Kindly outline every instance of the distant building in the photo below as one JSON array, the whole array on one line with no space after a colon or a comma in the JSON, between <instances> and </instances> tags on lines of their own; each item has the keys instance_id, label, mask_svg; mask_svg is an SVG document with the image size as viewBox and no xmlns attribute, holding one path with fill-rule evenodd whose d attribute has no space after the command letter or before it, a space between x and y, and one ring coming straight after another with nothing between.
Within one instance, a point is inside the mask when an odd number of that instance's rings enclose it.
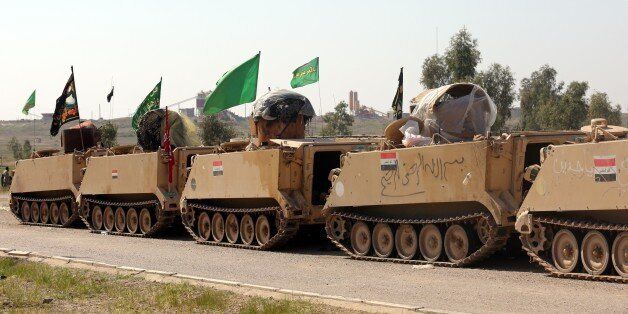
<instances>
[{"instance_id":1,"label":"distant building","mask_svg":"<svg viewBox=\"0 0 628 314\"><path fill-rule=\"evenodd\" d=\"M198 93L196 97L196 115L198 116L202 116L202 114L205 103L207 97L210 93L212 91L206 92L202 91Z\"/></svg>"},{"instance_id":2,"label":"distant building","mask_svg":"<svg viewBox=\"0 0 628 314\"><path fill-rule=\"evenodd\" d=\"M184 115L190 118L193 118L195 115L195 108L181 108L180 110L179 108L179 113Z\"/></svg>"},{"instance_id":3,"label":"distant building","mask_svg":"<svg viewBox=\"0 0 628 314\"><path fill-rule=\"evenodd\" d=\"M43 113L41 114L42 116L42 120L45 121L51 121L53 117L53 113Z\"/></svg>"},{"instance_id":4,"label":"distant building","mask_svg":"<svg viewBox=\"0 0 628 314\"><path fill-rule=\"evenodd\" d=\"M350 112L354 114L358 111L360 107L360 103L358 97L358 92L356 91L350 91L349 96L349 108Z\"/></svg>"}]
</instances>

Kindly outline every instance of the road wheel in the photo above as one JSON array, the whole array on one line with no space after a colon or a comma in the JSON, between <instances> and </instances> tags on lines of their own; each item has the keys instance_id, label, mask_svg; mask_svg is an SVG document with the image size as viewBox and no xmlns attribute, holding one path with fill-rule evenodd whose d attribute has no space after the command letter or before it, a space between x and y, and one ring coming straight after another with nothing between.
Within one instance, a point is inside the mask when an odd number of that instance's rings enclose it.
<instances>
[{"instance_id":1,"label":"road wheel","mask_svg":"<svg viewBox=\"0 0 628 314\"><path fill-rule=\"evenodd\" d=\"M197 226L199 237L206 241L210 239L211 233L211 221L207 212L202 212L199 217Z\"/></svg>"},{"instance_id":2,"label":"road wheel","mask_svg":"<svg viewBox=\"0 0 628 314\"><path fill-rule=\"evenodd\" d=\"M240 236L244 244L249 245L251 245L255 239L255 225L252 218L249 214L245 214L241 220L240 227Z\"/></svg>"},{"instance_id":3,"label":"road wheel","mask_svg":"<svg viewBox=\"0 0 628 314\"><path fill-rule=\"evenodd\" d=\"M442 253L442 236L440 231L436 225L432 224L429 224L422 227L419 236L419 249L421 254L425 260L429 262L433 262L437 261L440 257Z\"/></svg>"},{"instance_id":4,"label":"road wheel","mask_svg":"<svg viewBox=\"0 0 628 314\"><path fill-rule=\"evenodd\" d=\"M124 232L126 225L126 215L124 210L122 207L118 207L115 212L115 225L116 231L120 232Z\"/></svg>"},{"instance_id":5,"label":"road wheel","mask_svg":"<svg viewBox=\"0 0 628 314\"><path fill-rule=\"evenodd\" d=\"M257 218L255 226L255 231L257 243L261 246L265 245L270 239L271 235L271 229L269 221L266 215L261 215Z\"/></svg>"},{"instance_id":6,"label":"road wheel","mask_svg":"<svg viewBox=\"0 0 628 314\"><path fill-rule=\"evenodd\" d=\"M134 234L137 233L139 222L139 220L137 212L135 208L129 208L126 215L126 223L127 229L130 234Z\"/></svg>"},{"instance_id":7,"label":"road wheel","mask_svg":"<svg viewBox=\"0 0 628 314\"><path fill-rule=\"evenodd\" d=\"M39 204L35 202L32 202L31 205L31 219L33 223L35 223L39 222L40 212L39 208Z\"/></svg>"},{"instance_id":8,"label":"road wheel","mask_svg":"<svg viewBox=\"0 0 628 314\"><path fill-rule=\"evenodd\" d=\"M610 254L609 246L603 234L598 231L589 231L585 236L582 242L581 253L582 264L585 270L592 275L600 275L605 271L608 265Z\"/></svg>"},{"instance_id":9,"label":"road wheel","mask_svg":"<svg viewBox=\"0 0 628 314\"><path fill-rule=\"evenodd\" d=\"M46 202L41 202L40 207L40 218L42 223L47 224L49 220L50 213L49 208Z\"/></svg>"},{"instance_id":10,"label":"road wheel","mask_svg":"<svg viewBox=\"0 0 628 314\"><path fill-rule=\"evenodd\" d=\"M146 234L151 231L152 225L152 218L150 212L147 208L143 208L140 212L139 218L140 230L142 234Z\"/></svg>"},{"instance_id":11,"label":"road wheel","mask_svg":"<svg viewBox=\"0 0 628 314\"><path fill-rule=\"evenodd\" d=\"M62 202L59 208L59 213L61 224L64 225L69 221L70 217L70 210L66 202Z\"/></svg>"},{"instance_id":12,"label":"road wheel","mask_svg":"<svg viewBox=\"0 0 628 314\"><path fill-rule=\"evenodd\" d=\"M558 271L565 273L570 273L575 269L578 263L578 243L576 238L570 230L566 229L561 229L554 237L551 250L554 264Z\"/></svg>"},{"instance_id":13,"label":"road wheel","mask_svg":"<svg viewBox=\"0 0 628 314\"><path fill-rule=\"evenodd\" d=\"M490 228L488 221L486 218L480 218L475 226L478 237L482 244L486 244L489 238Z\"/></svg>"},{"instance_id":14,"label":"road wheel","mask_svg":"<svg viewBox=\"0 0 628 314\"><path fill-rule=\"evenodd\" d=\"M215 242L221 242L224 238L225 229L224 224L224 219L220 213L215 213L212 217L212 230L213 238Z\"/></svg>"},{"instance_id":15,"label":"road wheel","mask_svg":"<svg viewBox=\"0 0 628 314\"><path fill-rule=\"evenodd\" d=\"M21 205L21 217L23 222L30 222L31 214L30 204L28 202L24 201Z\"/></svg>"},{"instance_id":16,"label":"road wheel","mask_svg":"<svg viewBox=\"0 0 628 314\"><path fill-rule=\"evenodd\" d=\"M52 202L50 205L50 222L53 224L57 225L59 222L60 216L59 218L60 214L59 208L56 202Z\"/></svg>"},{"instance_id":17,"label":"road wheel","mask_svg":"<svg viewBox=\"0 0 628 314\"><path fill-rule=\"evenodd\" d=\"M470 249L470 241L467 233L465 229L461 226L456 224L449 227L446 232L445 236L444 243L445 252L450 262L456 263L461 261L468 256Z\"/></svg>"},{"instance_id":18,"label":"road wheel","mask_svg":"<svg viewBox=\"0 0 628 314\"><path fill-rule=\"evenodd\" d=\"M235 214L230 214L227 216L226 223L226 233L227 241L230 243L236 243L238 239L239 231L239 223L237 218Z\"/></svg>"},{"instance_id":19,"label":"road wheel","mask_svg":"<svg viewBox=\"0 0 628 314\"><path fill-rule=\"evenodd\" d=\"M103 222L103 214L101 208L98 206L94 206L92 210L92 225L95 230L99 230L102 228Z\"/></svg>"},{"instance_id":20,"label":"road wheel","mask_svg":"<svg viewBox=\"0 0 628 314\"><path fill-rule=\"evenodd\" d=\"M397 229L395 235L395 246L398 254L401 258L405 260L409 260L413 259L416 254L418 247L418 237L416 231L412 225L408 224L401 224Z\"/></svg>"},{"instance_id":21,"label":"road wheel","mask_svg":"<svg viewBox=\"0 0 628 314\"><path fill-rule=\"evenodd\" d=\"M103 219L104 225L105 230L110 232L113 231L115 224L115 215L113 209L109 206L107 206L104 211L104 215Z\"/></svg>"},{"instance_id":22,"label":"road wheel","mask_svg":"<svg viewBox=\"0 0 628 314\"><path fill-rule=\"evenodd\" d=\"M368 255L370 251L371 245L371 233L367 224L362 221L357 221L353 226L351 230L351 242L352 248L357 255L364 256Z\"/></svg>"},{"instance_id":23,"label":"road wheel","mask_svg":"<svg viewBox=\"0 0 628 314\"><path fill-rule=\"evenodd\" d=\"M373 230L372 241L375 254L380 257L386 257L390 256L394 248L394 238L393 233L390 227L387 223L377 223Z\"/></svg>"},{"instance_id":24,"label":"road wheel","mask_svg":"<svg viewBox=\"0 0 628 314\"><path fill-rule=\"evenodd\" d=\"M612 259L614 267L616 271L620 276L625 278L628 277L628 232L622 232L616 236L612 246Z\"/></svg>"}]
</instances>

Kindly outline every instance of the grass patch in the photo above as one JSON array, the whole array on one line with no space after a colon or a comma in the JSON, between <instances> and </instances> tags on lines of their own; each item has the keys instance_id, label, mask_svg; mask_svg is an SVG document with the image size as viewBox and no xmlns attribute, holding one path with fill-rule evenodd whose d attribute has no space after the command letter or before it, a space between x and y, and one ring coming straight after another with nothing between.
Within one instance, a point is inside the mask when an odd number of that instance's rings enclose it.
<instances>
[{"instance_id":1,"label":"grass patch","mask_svg":"<svg viewBox=\"0 0 628 314\"><path fill-rule=\"evenodd\" d=\"M111 275L99 272L59 267L12 258L0 258L0 287L0 312L9 311L67 311L76 312L88 310L90 312L219 312L242 313L305 313L338 312L339 309L303 301L285 300L277 300L270 298L252 297L184 283L158 283L124 275Z\"/></svg>"}]
</instances>

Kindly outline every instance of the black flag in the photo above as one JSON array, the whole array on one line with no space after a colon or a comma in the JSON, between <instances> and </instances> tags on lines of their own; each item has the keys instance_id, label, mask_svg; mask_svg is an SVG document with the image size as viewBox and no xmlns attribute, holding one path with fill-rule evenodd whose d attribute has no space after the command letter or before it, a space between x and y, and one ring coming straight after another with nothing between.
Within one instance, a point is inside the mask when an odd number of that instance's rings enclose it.
<instances>
[{"instance_id":1,"label":"black flag","mask_svg":"<svg viewBox=\"0 0 628 314\"><path fill-rule=\"evenodd\" d=\"M72 73L65 86L62 94L56 101L56 105L52 121L50 132L51 136L56 136L61 126L68 122L79 119L79 114L74 77L73 68L72 66L71 69Z\"/></svg>"},{"instance_id":2,"label":"black flag","mask_svg":"<svg viewBox=\"0 0 628 314\"><path fill-rule=\"evenodd\" d=\"M392 111L393 109L395 119L400 119L402 118L402 114L403 92L403 68L401 68L398 80L398 87L392 103Z\"/></svg>"},{"instance_id":3,"label":"black flag","mask_svg":"<svg viewBox=\"0 0 628 314\"><path fill-rule=\"evenodd\" d=\"M107 101L108 103L111 102L111 98L113 97L114 93L114 86L112 86L112 88L110 92L107 96L106 99L107 97Z\"/></svg>"}]
</instances>

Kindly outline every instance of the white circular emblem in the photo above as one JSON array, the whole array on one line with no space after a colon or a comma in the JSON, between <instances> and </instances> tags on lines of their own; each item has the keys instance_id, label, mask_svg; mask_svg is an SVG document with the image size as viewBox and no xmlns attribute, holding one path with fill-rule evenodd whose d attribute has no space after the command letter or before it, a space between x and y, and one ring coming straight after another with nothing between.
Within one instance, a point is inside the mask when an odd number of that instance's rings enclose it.
<instances>
[{"instance_id":1,"label":"white circular emblem","mask_svg":"<svg viewBox=\"0 0 628 314\"><path fill-rule=\"evenodd\" d=\"M344 193L344 186L342 182L339 181L335 183L335 193L340 197L342 197Z\"/></svg>"}]
</instances>

